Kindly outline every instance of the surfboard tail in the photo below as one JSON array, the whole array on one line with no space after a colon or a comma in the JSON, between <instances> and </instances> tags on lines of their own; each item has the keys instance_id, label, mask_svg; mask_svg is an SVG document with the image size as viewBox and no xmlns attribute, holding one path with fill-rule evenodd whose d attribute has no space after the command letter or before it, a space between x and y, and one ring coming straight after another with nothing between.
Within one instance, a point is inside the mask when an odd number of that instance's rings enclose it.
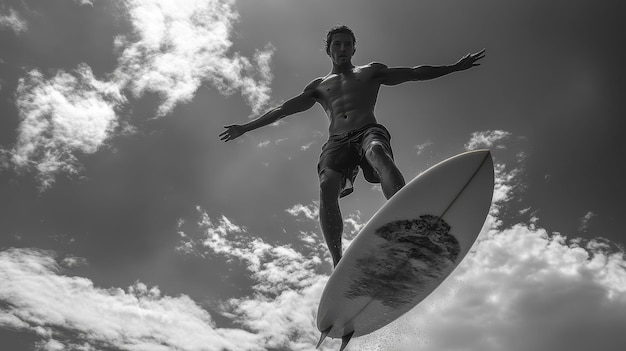
<instances>
[{"instance_id":1,"label":"surfboard tail","mask_svg":"<svg viewBox=\"0 0 626 351\"><path fill-rule=\"evenodd\" d=\"M354 333L354 331L353 331L348 334L344 335L342 338L342 344L339 351L343 351L346 348Z\"/></svg>"},{"instance_id":2,"label":"surfboard tail","mask_svg":"<svg viewBox=\"0 0 626 351\"><path fill-rule=\"evenodd\" d=\"M316 348L317 350L328 335L332 328L332 324L330 327L325 330L321 332L321 335L320 339L317 344Z\"/></svg>"}]
</instances>

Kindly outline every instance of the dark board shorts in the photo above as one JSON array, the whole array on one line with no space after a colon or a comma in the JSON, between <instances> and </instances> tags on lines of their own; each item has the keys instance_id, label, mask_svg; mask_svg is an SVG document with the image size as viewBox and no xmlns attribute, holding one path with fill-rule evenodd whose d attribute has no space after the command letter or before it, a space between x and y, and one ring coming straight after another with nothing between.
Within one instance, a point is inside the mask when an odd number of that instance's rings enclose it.
<instances>
[{"instance_id":1,"label":"dark board shorts","mask_svg":"<svg viewBox=\"0 0 626 351\"><path fill-rule=\"evenodd\" d=\"M365 154L370 147L375 144L381 145L389 156L393 158L393 155L390 143L391 135L385 127L379 124L369 124L358 129L341 134L330 136L328 141L323 145L318 166L318 174L321 175L325 169L330 169L342 174L342 187L340 197L344 197L352 193L354 181L359 172L359 168L363 169L364 176L367 181L371 183L380 183L379 176L366 159Z\"/></svg>"}]
</instances>

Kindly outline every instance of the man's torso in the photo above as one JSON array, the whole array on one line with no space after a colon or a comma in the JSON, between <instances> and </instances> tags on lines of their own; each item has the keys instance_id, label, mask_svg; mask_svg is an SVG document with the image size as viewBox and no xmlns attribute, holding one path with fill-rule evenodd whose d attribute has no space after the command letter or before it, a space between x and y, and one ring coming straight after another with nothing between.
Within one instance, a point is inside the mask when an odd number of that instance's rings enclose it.
<instances>
[{"instance_id":1,"label":"man's torso","mask_svg":"<svg viewBox=\"0 0 626 351\"><path fill-rule=\"evenodd\" d=\"M377 123L374 113L374 110L380 85L380 83L373 78L377 70L376 66L370 64L364 66L354 67L350 72L338 74L331 74L321 79L319 83L315 89L317 102L321 104L326 112L330 120L329 135L336 135L360 128L368 124Z\"/></svg>"}]
</instances>

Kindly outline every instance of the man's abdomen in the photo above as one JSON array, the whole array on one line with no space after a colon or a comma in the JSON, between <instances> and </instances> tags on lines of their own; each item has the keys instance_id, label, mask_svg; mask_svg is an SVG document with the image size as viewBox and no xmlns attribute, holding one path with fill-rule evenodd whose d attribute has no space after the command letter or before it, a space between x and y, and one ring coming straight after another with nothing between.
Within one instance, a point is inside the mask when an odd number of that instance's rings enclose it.
<instances>
[{"instance_id":1,"label":"man's abdomen","mask_svg":"<svg viewBox=\"0 0 626 351\"><path fill-rule=\"evenodd\" d=\"M344 114L337 116L331 116L331 122L329 128L329 135L336 135L344 133L353 130L357 129L369 124L378 123L373 113L366 113L358 111L351 111Z\"/></svg>"}]
</instances>

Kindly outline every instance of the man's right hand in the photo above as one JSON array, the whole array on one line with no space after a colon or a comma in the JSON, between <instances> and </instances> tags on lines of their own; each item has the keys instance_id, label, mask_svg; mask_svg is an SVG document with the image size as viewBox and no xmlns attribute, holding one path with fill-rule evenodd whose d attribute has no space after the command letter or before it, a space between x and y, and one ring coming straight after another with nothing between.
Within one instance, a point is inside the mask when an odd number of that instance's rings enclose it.
<instances>
[{"instance_id":1,"label":"man's right hand","mask_svg":"<svg viewBox=\"0 0 626 351\"><path fill-rule=\"evenodd\" d=\"M245 128L241 125L228 125L230 126L225 126L223 127L227 129L221 133L220 134L220 139L226 142L237 138L244 134L246 132Z\"/></svg>"}]
</instances>

